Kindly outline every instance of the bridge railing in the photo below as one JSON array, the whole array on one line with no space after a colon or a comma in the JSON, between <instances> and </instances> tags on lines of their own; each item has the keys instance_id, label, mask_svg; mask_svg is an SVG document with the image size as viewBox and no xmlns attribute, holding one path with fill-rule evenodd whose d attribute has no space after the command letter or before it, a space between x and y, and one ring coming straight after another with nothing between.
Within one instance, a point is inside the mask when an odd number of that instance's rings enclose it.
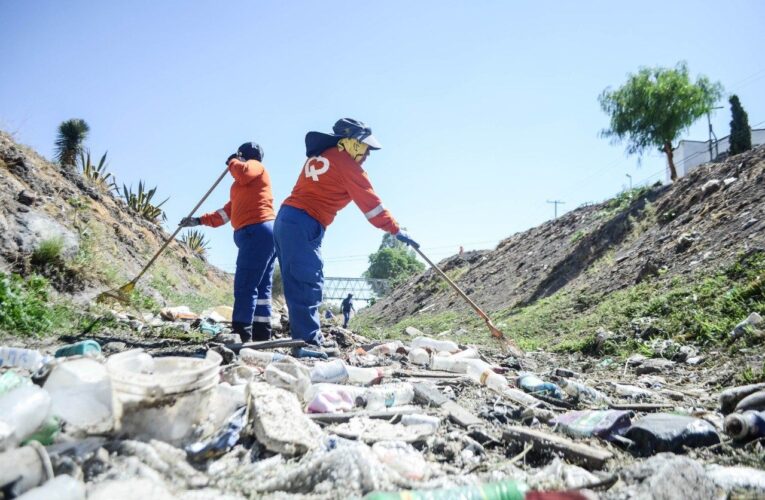
<instances>
[{"instance_id":1,"label":"bridge railing","mask_svg":"<svg viewBox=\"0 0 765 500\"><path fill-rule=\"evenodd\" d=\"M384 279L349 278L341 277L324 277L323 300L341 300L346 298L349 293L353 295L353 299L367 301L375 300L386 293L389 288L389 281Z\"/></svg>"}]
</instances>

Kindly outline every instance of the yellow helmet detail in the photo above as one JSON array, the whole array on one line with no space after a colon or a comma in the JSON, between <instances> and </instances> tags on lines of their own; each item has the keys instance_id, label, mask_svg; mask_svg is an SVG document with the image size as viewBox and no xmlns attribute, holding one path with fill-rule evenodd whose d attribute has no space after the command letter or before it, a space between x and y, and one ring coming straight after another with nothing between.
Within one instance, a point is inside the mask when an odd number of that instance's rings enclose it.
<instances>
[{"instance_id":1,"label":"yellow helmet detail","mask_svg":"<svg viewBox=\"0 0 765 500\"><path fill-rule=\"evenodd\" d=\"M341 151L345 151L357 162L363 159L366 154L367 154L369 146L355 139L349 138L342 138L338 143L338 149Z\"/></svg>"}]
</instances>

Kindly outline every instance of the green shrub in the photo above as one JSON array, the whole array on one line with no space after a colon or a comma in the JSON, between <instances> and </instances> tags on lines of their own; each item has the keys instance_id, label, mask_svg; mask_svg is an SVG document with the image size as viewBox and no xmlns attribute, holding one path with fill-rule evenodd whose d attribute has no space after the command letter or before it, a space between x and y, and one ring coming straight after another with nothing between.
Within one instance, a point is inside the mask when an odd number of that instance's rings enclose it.
<instances>
[{"instance_id":1,"label":"green shrub","mask_svg":"<svg viewBox=\"0 0 765 500\"><path fill-rule=\"evenodd\" d=\"M49 304L49 286L46 279L35 275L26 280L15 274L11 275L0 273L0 323L0 330L12 333L27 335L46 333L53 326L54 311Z\"/></svg>"},{"instance_id":2,"label":"green shrub","mask_svg":"<svg viewBox=\"0 0 765 500\"><path fill-rule=\"evenodd\" d=\"M89 150L86 152L80 152L79 161L80 159L80 166L84 177L93 184L102 189L105 189L114 186L115 179L113 174L107 172L107 166L106 159L107 153L106 151L95 166L91 161L91 155Z\"/></svg>"},{"instance_id":3,"label":"green shrub","mask_svg":"<svg viewBox=\"0 0 765 500\"><path fill-rule=\"evenodd\" d=\"M34 251L31 260L33 264L37 265L56 264L60 262L64 243L63 238L59 236L51 238L42 241Z\"/></svg>"}]
</instances>

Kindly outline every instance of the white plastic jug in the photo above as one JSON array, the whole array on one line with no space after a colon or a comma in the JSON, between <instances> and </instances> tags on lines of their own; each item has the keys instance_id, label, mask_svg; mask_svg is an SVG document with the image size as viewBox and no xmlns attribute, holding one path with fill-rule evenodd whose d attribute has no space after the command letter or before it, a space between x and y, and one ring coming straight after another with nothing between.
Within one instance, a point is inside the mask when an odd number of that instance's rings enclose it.
<instances>
[{"instance_id":1,"label":"white plastic jug","mask_svg":"<svg viewBox=\"0 0 765 500\"><path fill-rule=\"evenodd\" d=\"M426 366L430 361L430 357L428 353L425 349L421 348L414 348L409 351L408 356L409 361L413 364L422 366Z\"/></svg>"},{"instance_id":2,"label":"white plastic jug","mask_svg":"<svg viewBox=\"0 0 765 500\"><path fill-rule=\"evenodd\" d=\"M51 410L53 414L67 422L67 433L86 435L108 432L114 428L114 411L115 405L110 377L107 369L102 363L90 358L78 358L62 362L53 368L43 387L50 394L52 405Z\"/></svg>"},{"instance_id":3,"label":"white plastic jug","mask_svg":"<svg viewBox=\"0 0 765 500\"><path fill-rule=\"evenodd\" d=\"M348 376L348 382L354 384L371 385L380 382L384 375L381 369L373 367L363 368L364 367L347 366L346 368Z\"/></svg>"},{"instance_id":4,"label":"white plastic jug","mask_svg":"<svg viewBox=\"0 0 765 500\"><path fill-rule=\"evenodd\" d=\"M310 373L311 383L339 383L347 381L349 377L349 369L342 360L336 358L335 360L326 362L317 362L311 369Z\"/></svg>"},{"instance_id":5,"label":"white plastic jug","mask_svg":"<svg viewBox=\"0 0 765 500\"><path fill-rule=\"evenodd\" d=\"M434 351L443 351L453 353L459 351L458 345L454 342L446 340L438 340L427 337L416 337L411 343L411 347L416 348L423 348L430 349Z\"/></svg>"}]
</instances>

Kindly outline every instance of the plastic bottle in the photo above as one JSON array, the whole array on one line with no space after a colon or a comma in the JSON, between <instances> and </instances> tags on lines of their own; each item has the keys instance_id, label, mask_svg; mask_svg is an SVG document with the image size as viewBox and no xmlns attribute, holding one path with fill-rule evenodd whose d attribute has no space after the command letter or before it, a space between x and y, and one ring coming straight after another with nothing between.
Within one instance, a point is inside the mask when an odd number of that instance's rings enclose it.
<instances>
[{"instance_id":1,"label":"plastic bottle","mask_svg":"<svg viewBox=\"0 0 765 500\"><path fill-rule=\"evenodd\" d=\"M765 412L751 411L747 411L740 414L736 413L728 415L725 419L724 424L725 433L739 441L747 441L763 437L765 437Z\"/></svg>"},{"instance_id":2,"label":"plastic bottle","mask_svg":"<svg viewBox=\"0 0 765 500\"><path fill-rule=\"evenodd\" d=\"M51 397L46 391L35 385L28 385L19 387L0 397L0 451L17 446L26 438L35 432L45 420L49 414L51 407Z\"/></svg>"},{"instance_id":3,"label":"plastic bottle","mask_svg":"<svg viewBox=\"0 0 765 500\"><path fill-rule=\"evenodd\" d=\"M14 389L23 385L31 385L31 380L16 373L12 371L8 371L0 375L0 396L4 395Z\"/></svg>"},{"instance_id":4,"label":"plastic bottle","mask_svg":"<svg viewBox=\"0 0 765 500\"><path fill-rule=\"evenodd\" d=\"M348 382L354 384L372 385L378 383L380 383L384 375L381 369L373 367L364 368L352 366L348 366L346 367L348 378Z\"/></svg>"},{"instance_id":5,"label":"plastic bottle","mask_svg":"<svg viewBox=\"0 0 765 500\"><path fill-rule=\"evenodd\" d=\"M322 383L311 385L305 392L304 399L307 402L306 411L310 413L331 413L352 410L356 405L357 399L363 396L365 389L354 386Z\"/></svg>"},{"instance_id":6,"label":"plastic bottle","mask_svg":"<svg viewBox=\"0 0 765 500\"><path fill-rule=\"evenodd\" d=\"M549 382L545 382L534 374L527 374L519 377L518 380L518 386L527 392L545 395L560 399L563 397L559 386Z\"/></svg>"},{"instance_id":7,"label":"plastic bottle","mask_svg":"<svg viewBox=\"0 0 765 500\"><path fill-rule=\"evenodd\" d=\"M751 410L758 411L765 411L765 391L760 391L749 395L737 403L735 410L737 412L742 412Z\"/></svg>"},{"instance_id":8,"label":"plastic bottle","mask_svg":"<svg viewBox=\"0 0 765 500\"><path fill-rule=\"evenodd\" d=\"M426 366L430 361L430 357L428 353L425 349L421 348L414 348L409 351L408 356L409 361L413 364L422 366Z\"/></svg>"},{"instance_id":9,"label":"plastic bottle","mask_svg":"<svg viewBox=\"0 0 765 500\"><path fill-rule=\"evenodd\" d=\"M720 393L719 400L722 414L727 414L733 412L737 404L746 397L760 391L765 390L765 383L757 383L748 385L730 388L726 389Z\"/></svg>"},{"instance_id":10,"label":"plastic bottle","mask_svg":"<svg viewBox=\"0 0 765 500\"><path fill-rule=\"evenodd\" d=\"M472 380L497 392L502 393L506 391L509 387L509 383L505 377L494 372L488 364L482 362L483 366L478 363L472 363L467 365L467 374ZM477 362L481 360L473 360Z\"/></svg>"},{"instance_id":11,"label":"plastic bottle","mask_svg":"<svg viewBox=\"0 0 765 500\"><path fill-rule=\"evenodd\" d=\"M559 383L565 393L571 397L578 400L580 399L599 404L609 405L611 402L609 398L603 393L578 382L566 379L561 379Z\"/></svg>"},{"instance_id":12,"label":"plastic bottle","mask_svg":"<svg viewBox=\"0 0 765 500\"><path fill-rule=\"evenodd\" d=\"M524 500L528 488L523 482L512 480L437 490L413 490L397 492L373 492L363 496L364 500L450 500L454 499L477 500Z\"/></svg>"},{"instance_id":13,"label":"plastic bottle","mask_svg":"<svg viewBox=\"0 0 765 500\"><path fill-rule=\"evenodd\" d=\"M16 448L0 454L0 485L6 498L16 498L23 493L44 483L54 477L51 461L45 448L37 443L32 443L26 446Z\"/></svg>"},{"instance_id":14,"label":"plastic bottle","mask_svg":"<svg viewBox=\"0 0 765 500\"><path fill-rule=\"evenodd\" d=\"M62 362L53 368L43 387L51 395L51 413L61 418L67 423L67 432L89 434L108 432L114 428L114 399L110 376L105 365L93 359L87 358L74 358Z\"/></svg>"},{"instance_id":15,"label":"plastic bottle","mask_svg":"<svg viewBox=\"0 0 765 500\"><path fill-rule=\"evenodd\" d=\"M368 389L360 399L364 402L367 409L372 411L383 410L390 407L407 405L413 402L414 396L414 390L412 385L407 383L400 383L396 384L385 384Z\"/></svg>"},{"instance_id":16,"label":"plastic bottle","mask_svg":"<svg viewBox=\"0 0 765 500\"><path fill-rule=\"evenodd\" d=\"M57 349L54 355L56 358L74 356L79 355L83 355L91 353L100 353L102 352L100 344L93 340L86 340L76 343L67 345Z\"/></svg>"},{"instance_id":17,"label":"plastic bottle","mask_svg":"<svg viewBox=\"0 0 765 500\"><path fill-rule=\"evenodd\" d=\"M438 340L427 337L416 337L411 343L411 347L428 349L439 352L442 351L454 353L460 350L457 344L451 341L445 340Z\"/></svg>"},{"instance_id":18,"label":"plastic bottle","mask_svg":"<svg viewBox=\"0 0 765 500\"><path fill-rule=\"evenodd\" d=\"M349 370L345 363L339 359L327 362L317 362L312 368L310 372L310 378L312 383L339 383L348 381L349 377Z\"/></svg>"},{"instance_id":19,"label":"plastic bottle","mask_svg":"<svg viewBox=\"0 0 765 500\"><path fill-rule=\"evenodd\" d=\"M242 348L239 353L240 359L247 364L264 368L269 364L275 361L283 360L286 356L282 354L269 352L247 348Z\"/></svg>"},{"instance_id":20,"label":"plastic bottle","mask_svg":"<svg viewBox=\"0 0 765 500\"><path fill-rule=\"evenodd\" d=\"M61 422L59 418L53 415L49 415L37 430L32 434L23 440L21 444L24 445L34 441L46 446L52 445L61 428Z\"/></svg>"},{"instance_id":21,"label":"plastic bottle","mask_svg":"<svg viewBox=\"0 0 765 500\"><path fill-rule=\"evenodd\" d=\"M486 369L491 369L491 366L479 359L469 358L459 358L452 356L433 356L430 366L431 370L440 370L463 374L468 373L468 367L473 366L482 370Z\"/></svg>"},{"instance_id":22,"label":"plastic bottle","mask_svg":"<svg viewBox=\"0 0 765 500\"><path fill-rule=\"evenodd\" d=\"M369 350L369 353L376 356L387 356L396 353L399 348L403 347L403 343L399 341L395 341L378 345L373 348Z\"/></svg>"},{"instance_id":23,"label":"plastic bottle","mask_svg":"<svg viewBox=\"0 0 765 500\"><path fill-rule=\"evenodd\" d=\"M439 417L422 414L408 414L401 417L401 424L405 426L416 425L425 425L431 428L434 433L440 425L441 421Z\"/></svg>"},{"instance_id":24,"label":"plastic bottle","mask_svg":"<svg viewBox=\"0 0 765 500\"><path fill-rule=\"evenodd\" d=\"M25 369L34 372L38 370L48 361L49 357L42 355L39 351L30 349L9 347L0 347L0 366L5 367L13 366Z\"/></svg>"},{"instance_id":25,"label":"plastic bottle","mask_svg":"<svg viewBox=\"0 0 765 500\"><path fill-rule=\"evenodd\" d=\"M469 348L452 354L452 358L465 359L470 358L477 359L481 359L477 350L472 348Z\"/></svg>"}]
</instances>

